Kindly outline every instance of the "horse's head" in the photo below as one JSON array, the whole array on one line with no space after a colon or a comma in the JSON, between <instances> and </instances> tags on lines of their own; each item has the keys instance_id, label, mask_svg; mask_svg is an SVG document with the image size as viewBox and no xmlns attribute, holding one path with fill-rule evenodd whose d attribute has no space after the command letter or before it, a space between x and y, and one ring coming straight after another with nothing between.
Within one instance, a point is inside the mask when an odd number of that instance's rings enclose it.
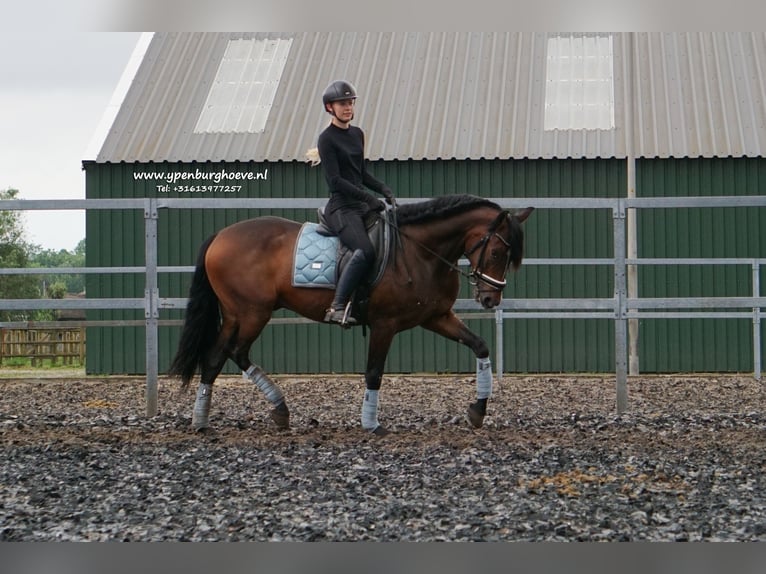
<instances>
[{"instance_id":1,"label":"horse's head","mask_svg":"<svg viewBox=\"0 0 766 574\"><path fill-rule=\"evenodd\" d=\"M502 299L502 292L506 284L505 278L510 267L519 268L523 255L523 231L521 225L535 208L529 207L513 214L504 210L500 211L494 220L483 230L476 230L479 237L467 249L465 253L469 260L472 268L471 274L474 284L474 298L486 309L491 309L497 306Z\"/></svg>"}]
</instances>

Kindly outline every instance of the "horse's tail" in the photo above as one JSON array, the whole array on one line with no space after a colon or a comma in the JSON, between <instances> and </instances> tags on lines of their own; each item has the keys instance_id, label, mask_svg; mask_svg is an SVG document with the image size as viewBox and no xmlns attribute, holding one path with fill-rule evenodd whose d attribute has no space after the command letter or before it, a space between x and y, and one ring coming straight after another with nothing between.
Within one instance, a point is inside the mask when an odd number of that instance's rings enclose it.
<instances>
[{"instance_id":1,"label":"horse's tail","mask_svg":"<svg viewBox=\"0 0 766 574\"><path fill-rule=\"evenodd\" d=\"M182 389L186 389L194 376L198 366L206 355L205 351L215 344L220 327L218 299L209 281L205 267L205 254L216 235L212 235L200 247L187 304L184 325L176 354L169 369L168 374L182 378Z\"/></svg>"}]
</instances>

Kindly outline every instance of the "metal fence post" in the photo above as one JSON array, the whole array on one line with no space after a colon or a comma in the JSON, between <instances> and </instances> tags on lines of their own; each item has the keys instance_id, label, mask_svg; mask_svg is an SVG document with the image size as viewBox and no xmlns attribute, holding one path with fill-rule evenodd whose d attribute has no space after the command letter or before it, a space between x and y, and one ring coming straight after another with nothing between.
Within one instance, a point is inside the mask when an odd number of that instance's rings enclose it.
<instances>
[{"instance_id":1,"label":"metal fence post","mask_svg":"<svg viewBox=\"0 0 766 574\"><path fill-rule=\"evenodd\" d=\"M628 363L627 359L628 349L628 322L626 316L627 283L626 264L626 210L623 200L617 199L616 205L613 209L614 259L615 350L616 394L617 413L620 414L626 411L628 402L627 381Z\"/></svg>"},{"instance_id":2,"label":"metal fence post","mask_svg":"<svg viewBox=\"0 0 766 574\"><path fill-rule=\"evenodd\" d=\"M759 307L753 307L753 346L754 376L757 381L761 380L762 365L761 354L761 319L760 321L761 312ZM760 297L760 264L757 260L752 263L752 280L753 284L752 297Z\"/></svg>"},{"instance_id":3,"label":"metal fence post","mask_svg":"<svg viewBox=\"0 0 766 574\"><path fill-rule=\"evenodd\" d=\"M145 393L147 417L157 416L158 408L158 330L159 310L157 237L158 212L156 199L150 198L146 200L144 211L145 225L145 320L146 342L146 386Z\"/></svg>"},{"instance_id":4,"label":"metal fence post","mask_svg":"<svg viewBox=\"0 0 766 574\"><path fill-rule=\"evenodd\" d=\"M503 316L503 311L500 307L495 310L496 334L496 363L497 379L501 380L503 376L504 365L503 362L504 349Z\"/></svg>"}]
</instances>

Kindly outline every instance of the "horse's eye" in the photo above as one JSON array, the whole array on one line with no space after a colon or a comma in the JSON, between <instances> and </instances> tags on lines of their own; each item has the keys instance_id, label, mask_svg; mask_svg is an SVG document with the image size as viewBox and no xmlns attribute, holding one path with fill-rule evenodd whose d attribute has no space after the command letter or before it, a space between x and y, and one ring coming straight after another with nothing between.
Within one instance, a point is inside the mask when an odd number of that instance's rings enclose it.
<instances>
[{"instance_id":1,"label":"horse's eye","mask_svg":"<svg viewBox=\"0 0 766 574\"><path fill-rule=\"evenodd\" d=\"M501 255L500 250L496 249L492 249L490 252L490 255L492 259L497 259L501 257Z\"/></svg>"}]
</instances>

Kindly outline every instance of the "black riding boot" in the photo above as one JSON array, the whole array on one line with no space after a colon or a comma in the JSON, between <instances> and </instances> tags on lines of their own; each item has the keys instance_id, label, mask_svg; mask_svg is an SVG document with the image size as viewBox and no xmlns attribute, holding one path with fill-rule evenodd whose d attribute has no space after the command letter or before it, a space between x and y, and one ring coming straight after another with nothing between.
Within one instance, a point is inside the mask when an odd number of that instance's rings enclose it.
<instances>
[{"instance_id":1,"label":"black riding boot","mask_svg":"<svg viewBox=\"0 0 766 574\"><path fill-rule=\"evenodd\" d=\"M356 324L357 322L354 318L348 315L347 308L349 301L351 295L368 270L368 264L362 250L356 249L342 273L337 285L334 299L324 318L324 322L335 323L345 326L351 326Z\"/></svg>"}]
</instances>

